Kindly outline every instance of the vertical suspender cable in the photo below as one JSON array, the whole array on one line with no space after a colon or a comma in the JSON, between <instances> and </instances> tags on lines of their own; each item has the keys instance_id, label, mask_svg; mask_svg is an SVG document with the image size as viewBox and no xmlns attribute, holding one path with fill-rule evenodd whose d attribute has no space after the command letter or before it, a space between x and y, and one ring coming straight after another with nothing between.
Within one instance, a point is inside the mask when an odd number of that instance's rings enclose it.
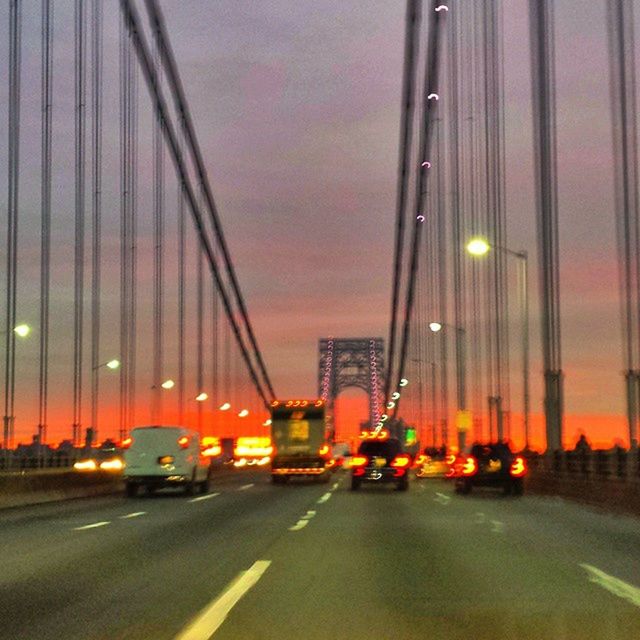
<instances>
[{"instance_id":1,"label":"vertical suspender cable","mask_svg":"<svg viewBox=\"0 0 640 640\"><path fill-rule=\"evenodd\" d=\"M100 344L101 246L102 169L102 0L93 0L92 7L92 105L93 109L92 128L92 175L93 181L92 204L93 214L92 237L92 295L91 308L92 324L91 347L92 379L91 408L91 425L95 437L98 431Z\"/></svg>"},{"instance_id":2,"label":"vertical suspender cable","mask_svg":"<svg viewBox=\"0 0 640 640\"><path fill-rule=\"evenodd\" d=\"M51 0L42 0L42 48L41 109L42 113L41 154L41 253L40 276L40 329L39 362L39 410L38 437L41 445L48 441L47 427L48 423L48 365L49 343L50 281L51 210L51 182L52 160L51 156L52 134L52 71L53 49L53 9Z\"/></svg>"},{"instance_id":3,"label":"vertical suspender cable","mask_svg":"<svg viewBox=\"0 0 640 640\"><path fill-rule=\"evenodd\" d=\"M164 173L162 126L160 118L156 116L153 127L153 199L154 203L153 214L153 233L154 251L153 266L154 270L153 285L153 349L152 420L154 424L158 424L158 420L162 421L162 389L161 385L163 373L163 256L164 196L163 171ZM159 55L156 47L154 58L157 74L161 78Z\"/></svg>"},{"instance_id":4,"label":"vertical suspender cable","mask_svg":"<svg viewBox=\"0 0 640 640\"><path fill-rule=\"evenodd\" d=\"M129 342L128 325L129 267L129 236L128 223L129 180L128 149L129 140L128 129L129 121L128 64L129 46L125 23L123 18L120 22L120 161L120 311L120 351L121 357L120 380L120 399L119 438L121 442L127 432L128 406Z\"/></svg>"},{"instance_id":5,"label":"vertical suspender cable","mask_svg":"<svg viewBox=\"0 0 640 640\"><path fill-rule=\"evenodd\" d=\"M401 111L398 170L394 259L394 272L392 288L391 315L387 354L387 369L385 381L384 396L385 403L389 400L394 368L399 299L401 291L403 252L405 236L405 223L411 168L412 135L415 104L415 90L421 16L421 1L407 0L406 11L405 43Z\"/></svg>"},{"instance_id":6,"label":"vertical suspender cable","mask_svg":"<svg viewBox=\"0 0 640 640\"><path fill-rule=\"evenodd\" d=\"M3 447L7 449L13 446L14 430L15 368L15 334L17 291L18 214L19 164L20 120L21 15L21 0L11 0L10 5L9 46L9 58L8 153L7 252L6 337L5 370L5 397L3 427Z\"/></svg>"},{"instance_id":7,"label":"vertical suspender cable","mask_svg":"<svg viewBox=\"0 0 640 640\"><path fill-rule=\"evenodd\" d=\"M197 313L196 311L197 337L196 345L197 351L197 367L196 378L197 394L203 393L204 377L203 366L204 362L203 353L203 340L204 278L204 257L202 248L198 246L197 255ZM203 405L202 401L198 401L197 406L197 427L201 437L203 434Z\"/></svg>"},{"instance_id":8,"label":"vertical suspender cable","mask_svg":"<svg viewBox=\"0 0 640 640\"><path fill-rule=\"evenodd\" d=\"M73 382L73 443L78 444L81 438L83 354L84 284L85 201L85 48L85 14L83 0L76 0L75 5L75 153L75 208L74 293L74 359Z\"/></svg>"},{"instance_id":9,"label":"vertical suspender cable","mask_svg":"<svg viewBox=\"0 0 640 640\"><path fill-rule=\"evenodd\" d=\"M213 281L211 289L212 309L211 320L212 324L211 329L212 339L211 366L212 386L211 384L212 398L211 402L213 419L212 422L213 432L218 434L218 426L216 418L219 405L219 394L218 390L219 380L218 362L219 356L219 339L218 322L219 308L216 287Z\"/></svg>"},{"instance_id":10,"label":"vertical suspender cable","mask_svg":"<svg viewBox=\"0 0 640 640\"><path fill-rule=\"evenodd\" d=\"M186 269L185 265L186 243L185 194L184 184L180 181L178 191L178 288L178 412L180 425L185 425L185 304L185 289ZM182 148L182 140L179 139L180 150Z\"/></svg>"}]
</instances>

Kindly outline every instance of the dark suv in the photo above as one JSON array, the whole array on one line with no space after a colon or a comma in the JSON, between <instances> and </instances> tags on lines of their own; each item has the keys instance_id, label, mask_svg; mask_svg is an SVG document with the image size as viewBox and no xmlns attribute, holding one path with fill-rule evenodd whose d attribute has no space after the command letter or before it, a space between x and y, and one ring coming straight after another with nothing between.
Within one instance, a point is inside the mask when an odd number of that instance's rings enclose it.
<instances>
[{"instance_id":1,"label":"dark suv","mask_svg":"<svg viewBox=\"0 0 640 640\"><path fill-rule=\"evenodd\" d=\"M527 471L526 462L524 458L513 453L506 443L500 443L482 444L476 443L472 447L469 455L459 455L451 467L448 476L455 479L455 491L464 494L470 493L473 487L484 486L502 488L505 495L513 494L518 496L523 494L523 481Z\"/></svg>"},{"instance_id":2,"label":"dark suv","mask_svg":"<svg viewBox=\"0 0 640 640\"><path fill-rule=\"evenodd\" d=\"M385 483L395 483L398 490L404 491L408 489L408 474L412 461L411 456L403 452L399 440L391 438L384 440L377 440L365 441L360 444L357 454L351 459L351 490L358 490L362 482Z\"/></svg>"}]
</instances>

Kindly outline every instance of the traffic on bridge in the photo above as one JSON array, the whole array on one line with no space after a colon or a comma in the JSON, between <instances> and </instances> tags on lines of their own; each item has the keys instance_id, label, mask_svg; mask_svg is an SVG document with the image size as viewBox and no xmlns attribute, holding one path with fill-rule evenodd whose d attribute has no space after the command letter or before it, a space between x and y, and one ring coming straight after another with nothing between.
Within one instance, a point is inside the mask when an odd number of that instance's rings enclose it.
<instances>
[{"instance_id":1,"label":"traffic on bridge","mask_svg":"<svg viewBox=\"0 0 640 640\"><path fill-rule=\"evenodd\" d=\"M341 639L614 640L640 637L640 233L634 0L218 0L39 0L7 0L0 8L4 53L0 67L0 214L2 433L0 452L0 640L224 640Z\"/></svg>"}]
</instances>

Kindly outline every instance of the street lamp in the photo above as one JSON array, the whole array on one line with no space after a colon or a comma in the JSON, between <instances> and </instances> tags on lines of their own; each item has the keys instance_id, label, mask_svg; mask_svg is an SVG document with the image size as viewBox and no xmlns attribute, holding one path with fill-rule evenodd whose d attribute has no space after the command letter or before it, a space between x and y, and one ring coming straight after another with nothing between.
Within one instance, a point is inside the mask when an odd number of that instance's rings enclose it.
<instances>
[{"instance_id":1,"label":"street lamp","mask_svg":"<svg viewBox=\"0 0 640 640\"><path fill-rule=\"evenodd\" d=\"M429 323L429 329L434 333L438 333L444 329L450 329L456 331L456 341L457 347L456 351L457 379L457 414L456 425L458 433L458 443L459 451L463 451L466 445L466 424L468 421L468 415L466 412L466 332L464 327L434 321Z\"/></svg>"},{"instance_id":2,"label":"street lamp","mask_svg":"<svg viewBox=\"0 0 640 640\"><path fill-rule=\"evenodd\" d=\"M31 330L30 326L27 324L20 324L14 327L14 331L18 336L22 338L26 337L30 334Z\"/></svg>"},{"instance_id":3,"label":"street lamp","mask_svg":"<svg viewBox=\"0 0 640 640\"><path fill-rule=\"evenodd\" d=\"M228 402L224 402L219 408L220 411L226 411L230 409L231 408L231 404Z\"/></svg>"},{"instance_id":4,"label":"street lamp","mask_svg":"<svg viewBox=\"0 0 640 640\"><path fill-rule=\"evenodd\" d=\"M238 413L238 417L243 418L249 415L249 411L247 409L243 409Z\"/></svg>"},{"instance_id":5,"label":"street lamp","mask_svg":"<svg viewBox=\"0 0 640 640\"><path fill-rule=\"evenodd\" d=\"M207 393L203 391L196 396L195 399L198 402L202 402L207 400L208 399L208 395Z\"/></svg>"},{"instance_id":6,"label":"street lamp","mask_svg":"<svg viewBox=\"0 0 640 640\"><path fill-rule=\"evenodd\" d=\"M168 390L172 389L175 385L175 383L172 379L168 379L163 382L160 385L163 389Z\"/></svg>"},{"instance_id":7,"label":"street lamp","mask_svg":"<svg viewBox=\"0 0 640 640\"><path fill-rule=\"evenodd\" d=\"M107 367L111 370L116 370L120 367L121 363L118 359L112 359L112 360L97 365L92 368L93 372L103 367Z\"/></svg>"},{"instance_id":8,"label":"street lamp","mask_svg":"<svg viewBox=\"0 0 640 640\"><path fill-rule=\"evenodd\" d=\"M529 356L530 349L529 330L529 312L528 255L527 250L516 251L500 246L495 246L495 249L517 259L519 267L518 272L518 285L522 322L523 326L522 345L523 379L523 401L525 448L529 449L530 413ZM492 248L486 240L478 237L470 240L466 246L468 252L474 256L484 256Z\"/></svg>"}]
</instances>

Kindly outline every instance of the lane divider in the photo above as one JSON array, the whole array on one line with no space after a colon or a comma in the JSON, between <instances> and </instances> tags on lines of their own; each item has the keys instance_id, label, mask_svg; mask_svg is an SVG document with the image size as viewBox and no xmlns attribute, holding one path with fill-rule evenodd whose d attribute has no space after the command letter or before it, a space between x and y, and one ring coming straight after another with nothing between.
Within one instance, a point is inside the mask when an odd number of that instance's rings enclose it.
<instances>
[{"instance_id":1,"label":"lane divider","mask_svg":"<svg viewBox=\"0 0 640 640\"><path fill-rule=\"evenodd\" d=\"M137 517L139 517L146 514L148 512L141 511L139 512L135 512L125 515L119 516L119 519L129 519Z\"/></svg>"},{"instance_id":2,"label":"lane divider","mask_svg":"<svg viewBox=\"0 0 640 640\"><path fill-rule=\"evenodd\" d=\"M434 498L434 501L438 503L443 505L447 505L449 504L451 500L451 496L444 494L440 492L436 492L436 498Z\"/></svg>"},{"instance_id":3,"label":"lane divider","mask_svg":"<svg viewBox=\"0 0 640 640\"><path fill-rule=\"evenodd\" d=\"M306 515L301 518L302 519L304 520L305 519L309 520L310 519L316 515L316 511L314 510L308 510Z\"/></svg>"},{"instance_id":4,"label":"lane divider","mask_svg":"<svg viewBox=\"0 0 640 640\"><path fill-rule=\"evenodd\" d=\"M332 485L332 491L336 490L339 486L340 485L340 481L336 482Z\"/></svg>"},{"instance_id":5,"label":"lane divider","mask_svg":"<svg viewBox=\"0 0 640 640\"><path fill-rule=\"evenodd\" d=\"M504 523L500 521L492 520L491 521L492 527L491 531L494 533L504 533Z\"/></svg>"},{"instance_id":6,"label":"lane divider","mask_svg":"<svg viewBox=\"0 0 640 640\"><path fill-rule=\"evenodd\" d=\"M321 504L326 502L331 498L332 494L331 492L327 492L320 498L317 501L318 504Z\"/></svg>"},{"instance_id":7,"label":"lane divider","mask_svg":"<svg viewBox=\"0 0 640 640\"><path fill-rule=\"evenodd\" d=\"M250 483L242 486L238 488L238 491L243 491L248 489L254 486L254 483Z\"/></svg>"},{"instance_id":8,"label":"lane divider","mask_svg":"<svg viewBox=\"0 0 640 640\"><path fill-rule=\"evenodd\" d=\"M248 570L240 573L229 585L224 592L208 605L193 622L188 625L174 640L207 640L212 637L238 602L260 579L272 562L268 560L258 560Z\"/></svg>"},{"instance_id":9,"label":"lane divider","mask_svg":"<svg viewBox=\"0 0 640 640\"><path fill-rule=\"evenodd\" d=\"M289 531L298 531L302 529L306 526L308 525L309 521L308 519L300 519L293 527L289 527Z\"/></svg>"},{"instance_id":10,"label":"lane divider","mask_svg":"<svg viewBox=\"0 0 640 640\"><path fill-rule=\"evenodd\" d=\"M189 502L192 503L210 499L218 496L221 494L218 492L214 493L213 493L200 496L190 499Z\"/></svg>"},{"instance_id":11,"label":"lane divider","mask_svg":"<svg viewBox=\"0 0 640 640\"><path fill-rule=\"evenodd\" d=\"M636 587L608 574L593 566L585 563L579 563L579 566L583 568L589 575L589 581L597 584L611 593L621 598L626 600L637 607L640 607L640 588Z\"/></svg>"},{"instance_id":12,"label":"lane divider","mask_svg":"<svg viewBox=\"0 0 640 640\"><path fill-rule=\"evenodd\" d=\"M101 527L110 524L110 521L102 521L100 522L99 522L74 528L74 530L78 531L91 529Z\"/></svg>"}]
</instances>

